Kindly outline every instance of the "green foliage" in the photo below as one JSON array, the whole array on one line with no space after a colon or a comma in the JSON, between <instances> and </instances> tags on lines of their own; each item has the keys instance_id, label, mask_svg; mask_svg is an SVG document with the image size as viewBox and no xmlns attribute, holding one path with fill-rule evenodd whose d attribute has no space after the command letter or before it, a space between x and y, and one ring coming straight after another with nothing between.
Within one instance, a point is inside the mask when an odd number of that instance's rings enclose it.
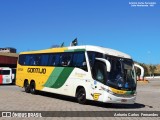
<instances>
[{"instance_id":1,"label":"green foliage","mask_svg":"<svg viewBox=\"0 0 160 120\"><path fill-rule=\"evenodd\" d=\"M141 63L135 62L144 68L144 76L153 76L154 75L155 76L160 75L160 73L155 73L155 72L157 68L158 67L155 67L159 65L152 65ZM142 73L141 72L139 68L136 68L136 73L138 76Z\"/></svg>"},{"instance_id":2,"label":"green foliage","mask_svg":"<svg viewBox=\"0 0 160 120\"><path fill-rule=\"evenodd\" d=\"M156 66L154 65L150 65L149 68L151 76L153 76L156 69Z\"/></svg>"}]
</instances>

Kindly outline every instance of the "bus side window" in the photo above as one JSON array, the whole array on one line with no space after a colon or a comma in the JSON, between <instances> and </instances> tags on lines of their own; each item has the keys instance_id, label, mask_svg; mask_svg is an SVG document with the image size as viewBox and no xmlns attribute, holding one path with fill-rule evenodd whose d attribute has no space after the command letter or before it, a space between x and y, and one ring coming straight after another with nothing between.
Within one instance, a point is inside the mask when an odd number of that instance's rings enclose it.
<instances>
[{"instance_id":1,"label":"bus side window","mask_svg":"<svg viewBox=\"0 0 160 120\"><path fill-rule=\"evenodd\" d=\"M25 65L25 63L26 55L19 55L19 60L18 61L20 65Z\"/></svg>"},{"instance_id":2,"label":"bus side window","mask_svg":"<svg viewBox=\"0 0 160 120\"><path fill-rule=\"evenodd\" d=\"M87 66L84 52L76 52L78 53L74 53L72 61L71 66L80 68L86 71L87 71Z\"/></svg>"},{"instance_id":3,"label":"bus side window","mask_svg":"<svg viewBox=\"0 0 160 120\"><path fill-rule=\"evenodd\" d=\"M40 66L41 64L41 59L42 55L38 54L39 55L34 55L34 65Z\"/></svg>"},{"instance_id":4,"label":"bus side window","mask_svg":"<svg viewBox=\"0 0 160 120\"><path fill-rule=\"evenodd\" d=\"M56 62L55 64L56 56L57 55L52 55L54 54L50 55L49 64L51 66L55 66Z\"/></svg>"},{"instance_id":5,"label":"bus side window","mask_svg":"<svg viewBox=\"0 0 160 120\"><path fill-rule=\"evenodd\" d=\"M48 65L51 66L59 66L60 56L60 54L50 54Z\"/></svg>"},{"instance_id":6,"label":"bus side window","mask_svg":"<svg viewBox=\"0 0 160 120\"><path fill-rule=\"evenodd\" d=\"M95 61L95 58L103 58L103 54L101 53L89 51L87 52L89 60L89 61L91 68L91 70L93 66Z\"/></svg>"},{"instance_id":7,"label":"bus side window","mask_svg":"<svg viewBox=\"0 0 160 120\"><path fill-rule=\"evenodd\" d=\"M30 55L29 64L29 65L33 66L37 63L36 62L34 55Z\"/></svg>"},{"instance_id":8,"label":"bus side window","mask_svg":"<svg viewBox=\"0 0 160 120\"><path fill-rule=\"evenodd\" d=\"M91 68L93 67L95 56L94 52L89 52L91 51L87 52L88 54L89 61Z\"/></svg>"},{"instance_id":9,"label":"bus side window","mask_svg":"<svg viewBox=\"0 0 160 120\"><path fill-rule=\"evenodd\" d=\"M60 62L61 60L60 64L61 62L61 66L70 66L71 61L72 57L72 54L70 53L63 53L61 57L59 58L61 58Z\"/></svg>"},{"instance_id":10,"label":"bus side window","mask_svg":"<svg viewBox=\"0 0 160 120\"><path fill-rule=\"evenodd\" d=\"M42 54L41 57L40 65L43 66L47 66L48 65L49 55L50 54Z\"/></svg>"},{"instance_id":11,"label":"bus side window","mask_svg":"<svg viewBox=\"0 0 160 120\"><path fill-rule=\"evenodd\" d=\"M25 65L30 65L30 59L31 55L26 55L25 61Z\"/></svg>"}]
</instances>

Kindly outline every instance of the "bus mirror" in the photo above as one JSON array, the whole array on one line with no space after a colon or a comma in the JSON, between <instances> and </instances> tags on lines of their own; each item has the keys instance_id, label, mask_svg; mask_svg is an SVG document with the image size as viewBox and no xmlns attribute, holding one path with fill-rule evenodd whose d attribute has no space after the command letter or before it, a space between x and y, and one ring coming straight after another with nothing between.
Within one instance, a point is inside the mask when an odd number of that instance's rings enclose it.
<instances>
[{"instance_id":1,"label":"bus mirror","mask_svg":"<svg viewBox=\"0 0 160 120\"><path fill-rule=\"evenodd\" d=\"M15 74L12 74L12 79L16 78L15 77Z\"/></svg>"},{"instance_id":2,"label":"bus mirror","mask_svg":"<svg viewBox=\"0 0 160 120\"><path fill-rule=\"evenodd\" d=\"M105 59L101 58L97 58L95 59L103 62L107 65L106 66L107 72L110 72L111 68L111 65L109 61Z\"/></svg>"},{"instance_id":3,"label":"bus mirror","mask_svg":"<svg viewBox=\"0 0 160 120\"><path fill-rule=\"evenodd\" d=\"M144 76L144 68L141 66L135 63L134 62L134 67L136 67L140 69L141 71L140 79L142 80Z\"/></svg>"}]
</instances>

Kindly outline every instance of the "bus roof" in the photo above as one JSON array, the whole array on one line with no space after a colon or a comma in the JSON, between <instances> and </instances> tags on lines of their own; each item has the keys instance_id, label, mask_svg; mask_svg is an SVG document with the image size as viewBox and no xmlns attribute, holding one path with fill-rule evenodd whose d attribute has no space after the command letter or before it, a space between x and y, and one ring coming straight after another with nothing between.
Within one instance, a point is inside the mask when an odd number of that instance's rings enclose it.
<instances>
[{"instance_id":1,"label":"bus roof","mask_svg":"<svg viewBox=\"0 0 160 120\"><path fill-rule=\"evenodd\" d=\"M12 68L6 67L0 67L0 70L8 70L9 69L10 70Z\"/></svg>"},{"instance_id":2,"label":"bus roof","mask_svg":"<svg viewBox=\"0 0 160 120\"><path fill-rule=\"evenodd\" d=\"M68 49L85 49L87 51L92 51L101 53L109 55L118 57L127 58L132 59L130 58L132 57L127 54L113 49L101 47L99 46L85 45L87 46L80 46L68 47Z\"/></svg>"},{"instance_id":3,"label":"bus roof","mask_svg":"<svg viewBox=\"0 0 160 120\"><path fill-rule=\"evenodd\" d=\"M45 53L60 52L75 51L85 50L87 51L91 51L98 52L109 55L119 57L131 59L131 58L132 57L127 54L113 49L107 48L96 46L89 45L86 45L82 46L75 46L63 47L53 48L42 50L33 51L23 52L19 53L21 54L25 54L40 53Z\"/></svg>"}]
</instances>

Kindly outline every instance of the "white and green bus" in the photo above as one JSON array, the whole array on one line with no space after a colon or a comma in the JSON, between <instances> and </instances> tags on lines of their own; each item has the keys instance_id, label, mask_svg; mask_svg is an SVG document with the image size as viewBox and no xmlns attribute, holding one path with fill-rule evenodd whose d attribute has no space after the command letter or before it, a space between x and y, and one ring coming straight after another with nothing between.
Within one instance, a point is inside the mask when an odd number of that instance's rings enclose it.
<instances>
[{"instance_id":1,"label":"white and green bus","mask_svg":"<svg viewBox=\"0 0 160 120\"><path fill-rule=\"evenodd\" d=\"M35 94L37 90L42 91L59 94L76 97L78 102L82 104L86 103L86 100L91 100L98 101L106 103L113 103L134 104L136 97L136 85L137 87L136 76L134 66L134 62L130 56L126 54L112 49L95 46L85 45L87 46L75 46L69 47L53 48L44 50L23 52L20 53L17 65L16 85L24 88L27 93Z\"/></svg>"}]
</instances>

